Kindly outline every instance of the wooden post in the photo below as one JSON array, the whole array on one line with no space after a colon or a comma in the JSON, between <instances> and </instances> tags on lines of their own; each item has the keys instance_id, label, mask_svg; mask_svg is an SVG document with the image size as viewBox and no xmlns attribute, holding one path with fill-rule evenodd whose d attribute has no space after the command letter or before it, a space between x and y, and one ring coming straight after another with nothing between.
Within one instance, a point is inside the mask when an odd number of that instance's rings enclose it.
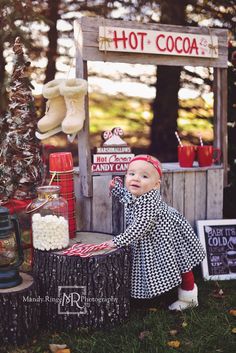
<instances>
[{"instance_id":1,"label":"wooden post","mask_svg":"<svg viewBox=\"0 0 236 353\"><path fill-rule=\"evenodd\" d=\"M227 177L228 159L228 155L227 126L227 68L214 68L214 80L213 84L214 98L214 147L221 149L222 153L222 157L224 170L224 186L228 185L227 184Z\"/></svg>"}]
</instances>

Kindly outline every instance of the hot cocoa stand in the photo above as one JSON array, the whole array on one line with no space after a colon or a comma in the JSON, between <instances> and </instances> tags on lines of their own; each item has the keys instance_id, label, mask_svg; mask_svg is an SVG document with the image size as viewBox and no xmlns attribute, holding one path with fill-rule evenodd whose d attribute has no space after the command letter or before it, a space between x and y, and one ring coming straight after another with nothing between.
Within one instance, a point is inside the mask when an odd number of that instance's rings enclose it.
<instances>
[{"instance_id":1,"label":"hot cocoa stand","mask_svg":"<svg viewBox=\"0 0 236 353\"><path fill-rule=\"evenodd\" d=\"M193 226L198 219L222 219L223 199L223 187L227 182L226 178L227 170L227 30L223 29L189 27L155 24L144 24L136 22L117 21L99 18L83 17L75 22L76 62L76 72L78 77L87 79L87 61L97 61L148 64L173 66L181 66L188 65L195 66L212 67L214 71L214 147L220 148L222 152L222 164L206 167L195 166L191 168L182 168L176 163L163 163L164 175L161 190L163 197L168 203L182 212ZM86 119L83 128L78 135L79 168L75 173L75 184L77 197L77 205L79 210L78 219L78 228L89 231L94 230L103 232L116 233L122 230L123 225L122 210L109 198L107 184L114 175L124 175L124 171L119 173L91 171L91 164L89 140L89 110L87 96L85 102Z\"/></svg>"}]
</instances>

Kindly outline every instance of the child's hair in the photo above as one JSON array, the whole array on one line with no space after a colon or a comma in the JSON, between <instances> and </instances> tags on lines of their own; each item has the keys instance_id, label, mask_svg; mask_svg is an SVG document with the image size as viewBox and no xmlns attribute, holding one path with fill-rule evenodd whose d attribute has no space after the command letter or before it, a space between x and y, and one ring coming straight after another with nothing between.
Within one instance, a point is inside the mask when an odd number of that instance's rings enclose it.
<instances>
[{"instance_id":1,"label":"child's hair","mask_svg":"<svg viewBox=\"0 0 236 353\"><path fill-rule=\"evenodd\" d=\"M129 165L133 162L138 160L142 160L151 164L152 164L157 171L159 175L159 176L161 180L162 174L162 166L160 161L156 158L152 156L148 155L138 155L134 157L133 157L129 163Z\"/></svg>"}]
</instances>

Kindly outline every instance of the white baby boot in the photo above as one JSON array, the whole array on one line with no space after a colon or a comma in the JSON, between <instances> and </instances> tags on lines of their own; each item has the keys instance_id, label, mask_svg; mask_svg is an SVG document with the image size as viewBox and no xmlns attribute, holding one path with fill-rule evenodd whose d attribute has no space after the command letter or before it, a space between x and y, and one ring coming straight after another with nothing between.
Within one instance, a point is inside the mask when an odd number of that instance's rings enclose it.
<instances>
[{"instance_id":1,"label":"white baby boot","mask_svg":"<svg viewBox=\"0 0 236 353\"><path fill-rule=\"evenodd\" d=\"M83 126L85 118L84 97L87 92L88 86L87 81L83 79L69 79L63 81L60 86L60 92L64 97L66 105L67 112L65 117L62 123L62 131L67 134L73 134L81 130Z\"/></svg>"},{"instance_id":2,"label":"white baby boot","mask_svg":"<svg viewBox=\"0 0 236 353\"><path fill-rule=\"evenodd\" d=\"M61 83L65 80L60 79L56 79L49 82L43 86L43 96L48 99L46 107L46 111L44 116L38 121L38 128L42 133L50 131L56 128L62 129L60 127L62 122L66 115L66 107L64 99L60 92L60 87Z\"/></svg>"},{"instance_id":3,"label":"white baby boot","mask_svg":"<svg viewBox=\"0 0 236 353\"><path fill-rule=\"evenodd\" d=\"M178 300L170 305L169 308L169 310L176 310L181 311L186 309L190 307L197 307L198 305L198 289L196 284L194 284L194 288L191 290L183 290L180 286L178 289Z\"/></svg>"}]
</instances>

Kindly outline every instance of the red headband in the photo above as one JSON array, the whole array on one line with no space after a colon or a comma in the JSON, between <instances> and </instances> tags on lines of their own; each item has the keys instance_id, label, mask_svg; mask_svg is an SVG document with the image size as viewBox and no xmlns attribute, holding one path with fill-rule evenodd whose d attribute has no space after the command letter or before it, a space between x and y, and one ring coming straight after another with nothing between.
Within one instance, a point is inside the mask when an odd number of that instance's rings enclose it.
<instances>
[{"instance_id":1,"label":"red headband","mask_svg":"<svg viewBox=\"0 0 236 353\"><path fill-rule=\"evenodd\" d=\"M131 160L129 164L130 164L135 161L140 160L148 162L152 164L157 171L161 179L162 175L162 172L160 164L160 162L154 159L149 155L146 156L139 156L135 157Z\"/></svg>"}]
</instances>

